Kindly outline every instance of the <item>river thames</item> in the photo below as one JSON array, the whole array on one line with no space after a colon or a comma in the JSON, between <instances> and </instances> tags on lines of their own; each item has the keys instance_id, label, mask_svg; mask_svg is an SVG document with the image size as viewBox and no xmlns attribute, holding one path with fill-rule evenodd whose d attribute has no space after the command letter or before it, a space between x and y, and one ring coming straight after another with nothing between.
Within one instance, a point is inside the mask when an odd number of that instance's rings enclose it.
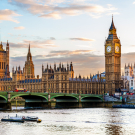
<instances>
[{"instance_id":1,"label":"river thames","mask_svg":"<svg viewBox=\"0 0 135 135\"><path fill-rule=\"evenodd\" d=\"M17 114L23 116L38 116L42 121L41 123L31 122L18 123L10 122L0 122L0 135L93 135L97 134L116 135L126 135L135 134L135 110L133 109L123 109L103 108L89 108L87 109L58 109L38 110L27 110L15 111L17 110L10 111L6 111L0 112L0 118L7 115L14 116Z\"/></svg>"}]
</instances>

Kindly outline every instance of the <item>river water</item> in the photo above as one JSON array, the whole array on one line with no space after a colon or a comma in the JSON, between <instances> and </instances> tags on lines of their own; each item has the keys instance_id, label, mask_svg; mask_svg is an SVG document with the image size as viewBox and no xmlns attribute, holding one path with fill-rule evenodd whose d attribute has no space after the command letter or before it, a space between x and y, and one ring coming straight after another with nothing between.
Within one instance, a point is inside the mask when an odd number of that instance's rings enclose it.
<instances>
[{"instance_id":1,"label":"river water","mask_svg":"<svg viewBox=\"0 0 135 135\"><path fill-rule=\"evenodd\" d=\"M25 110L15 111L17 110L10 111L6 111L0 112L0 119L4 116L10 115L11 116L15 116L16 114L24 116L38 116L42 121L41 123L31 122L18 123L12 122L1 122L0 120L0 135L93 135L97 134L104 135L128 135L135 134L135 110L133 109L129 109L97 108L90 108L86 109L57 109L37 110Z\"/></svg>"}]
</instances>

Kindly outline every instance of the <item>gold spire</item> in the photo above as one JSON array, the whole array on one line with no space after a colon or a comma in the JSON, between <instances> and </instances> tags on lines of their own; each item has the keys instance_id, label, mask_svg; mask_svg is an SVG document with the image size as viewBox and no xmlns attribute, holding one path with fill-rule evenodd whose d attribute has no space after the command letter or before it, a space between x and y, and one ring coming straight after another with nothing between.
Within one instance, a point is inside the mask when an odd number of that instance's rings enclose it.
<instances>
[{"instance_id":1,"label":"gold spire","mask_svg":"<svg viewBox=\"0 0 135 135\"><path fill-rule=\"evenodd\" d=\"M2 40L0 46L0 51L4 51L2 43Z\"/></svg>"}]
</instances>

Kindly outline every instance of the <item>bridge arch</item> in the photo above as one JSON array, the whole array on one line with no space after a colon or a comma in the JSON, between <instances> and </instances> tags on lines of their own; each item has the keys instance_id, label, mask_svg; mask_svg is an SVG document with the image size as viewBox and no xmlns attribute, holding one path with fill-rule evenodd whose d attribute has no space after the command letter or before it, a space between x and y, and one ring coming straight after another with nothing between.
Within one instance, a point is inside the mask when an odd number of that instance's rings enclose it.
<instances>
[{"instance_id":1,"label":"bridge arch","mask_svg":"<svg viewBox=\"0 0 135 135\"><path fill-rule=\"evenodd\" d=\"M78 97L71 95L73 96L69 95L54 95L56 96L52 96L50 99L56 98L59 97L68 97L71 98L69 97L74 98L78 101L80 99Z\"/></svg>"},{"instance_id":2,"label":"bridge arch","mask_svg":"<svg viewBox=\"0 0 135 135\"><path fill-rule=\"evenodd\" d=\"M7 103L7 99L5 96L1 95L0 94L0 98L5 99Z\"/></svg>"},{"instance_id":3,"label":"bridge arch","mask_svg":"<svg viewBox=\"0 0 135 135\"><path fill-rule=\"evenodd\" d=\"M103 98L99 96L84 96L80 98L82 99L81 100L89 99L90 101L90 99L95 100L99 100L103 101Z\"/></svg>"},{"instance_id":4,"label":"bridge arch","mask_svg":"<svg viewBox=\"0 0 135 135\"><path fill-rule=\"evenodd\" d=\"M27 97L25 96L30 97L28 96L33 97L31 96L35 97L33 96L37 97L41 97L48 101L48 98L46 96L42 95L31 94L27 94L23 93L22 94L18 94L11 97L11 100L16 97Z\"/></svg>"}]
</instances>

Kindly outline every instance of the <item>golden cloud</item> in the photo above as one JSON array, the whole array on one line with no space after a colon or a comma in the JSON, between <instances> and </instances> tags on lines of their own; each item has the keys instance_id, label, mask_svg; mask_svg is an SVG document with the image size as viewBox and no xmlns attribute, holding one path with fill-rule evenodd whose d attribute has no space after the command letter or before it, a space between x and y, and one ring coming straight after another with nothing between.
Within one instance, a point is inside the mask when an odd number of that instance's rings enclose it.
<instances>
[{"instance_id":1,"label":"golden cloud","mask_svg":"<svg viewBox=\"0 0 135 135\"><path fill-rule=\"evenodd\" d=\"M70 38L70 40L74 40L87 41L94 41L94 39L82 38Z\"/></svg>"},{"instance_id":2,"label":"golden cloud","mask_svg":"<svg viewBox=\"0 0 135 135\"><path fill-rule=\"evenodd\" d=\"M19 30L25 29L25 27L21 26L17 27L14 27L14 29Z\"/></svg>"},{"instance_id":3,"label":"golden cloud","mask_svg":"<svg viewBox=\"0 0 135 135\"><path fill-rule=\"evenodd\" d=\"M86 13L91 16L95 18L97 18L101 16L101 14L106 13L110 13L110 11L114 11L117 10L116 8L109 4L105 7L98 5L91 4L85 1L84 3L84 1L81 3L73 1L68 1L68 2L65 0L57 0L59 1L53 0L51 1L47 0L43 1L43 0L38 1L36 0L11 0L10 3L20 7L24 9L25 9L32 14L37 15L40 17L47 18L49 18L60 19L62 15L66 15L73 16L82 14ZM58 4L61 3L61 5Z\"/></svg>"},{"instance_id":4,"label":"golden cloud","mask_svg":"<svg viewBox=\"0 0 135 135\"><path fill-rule=\"evenodd\" d=\"M12 21L13 22L18 23L20 22L12 18L15 16L22 16L18 14L11 10L7 9L4 10L0 10L0 20L5 21Z\"/></svg>"}]
</instances>

